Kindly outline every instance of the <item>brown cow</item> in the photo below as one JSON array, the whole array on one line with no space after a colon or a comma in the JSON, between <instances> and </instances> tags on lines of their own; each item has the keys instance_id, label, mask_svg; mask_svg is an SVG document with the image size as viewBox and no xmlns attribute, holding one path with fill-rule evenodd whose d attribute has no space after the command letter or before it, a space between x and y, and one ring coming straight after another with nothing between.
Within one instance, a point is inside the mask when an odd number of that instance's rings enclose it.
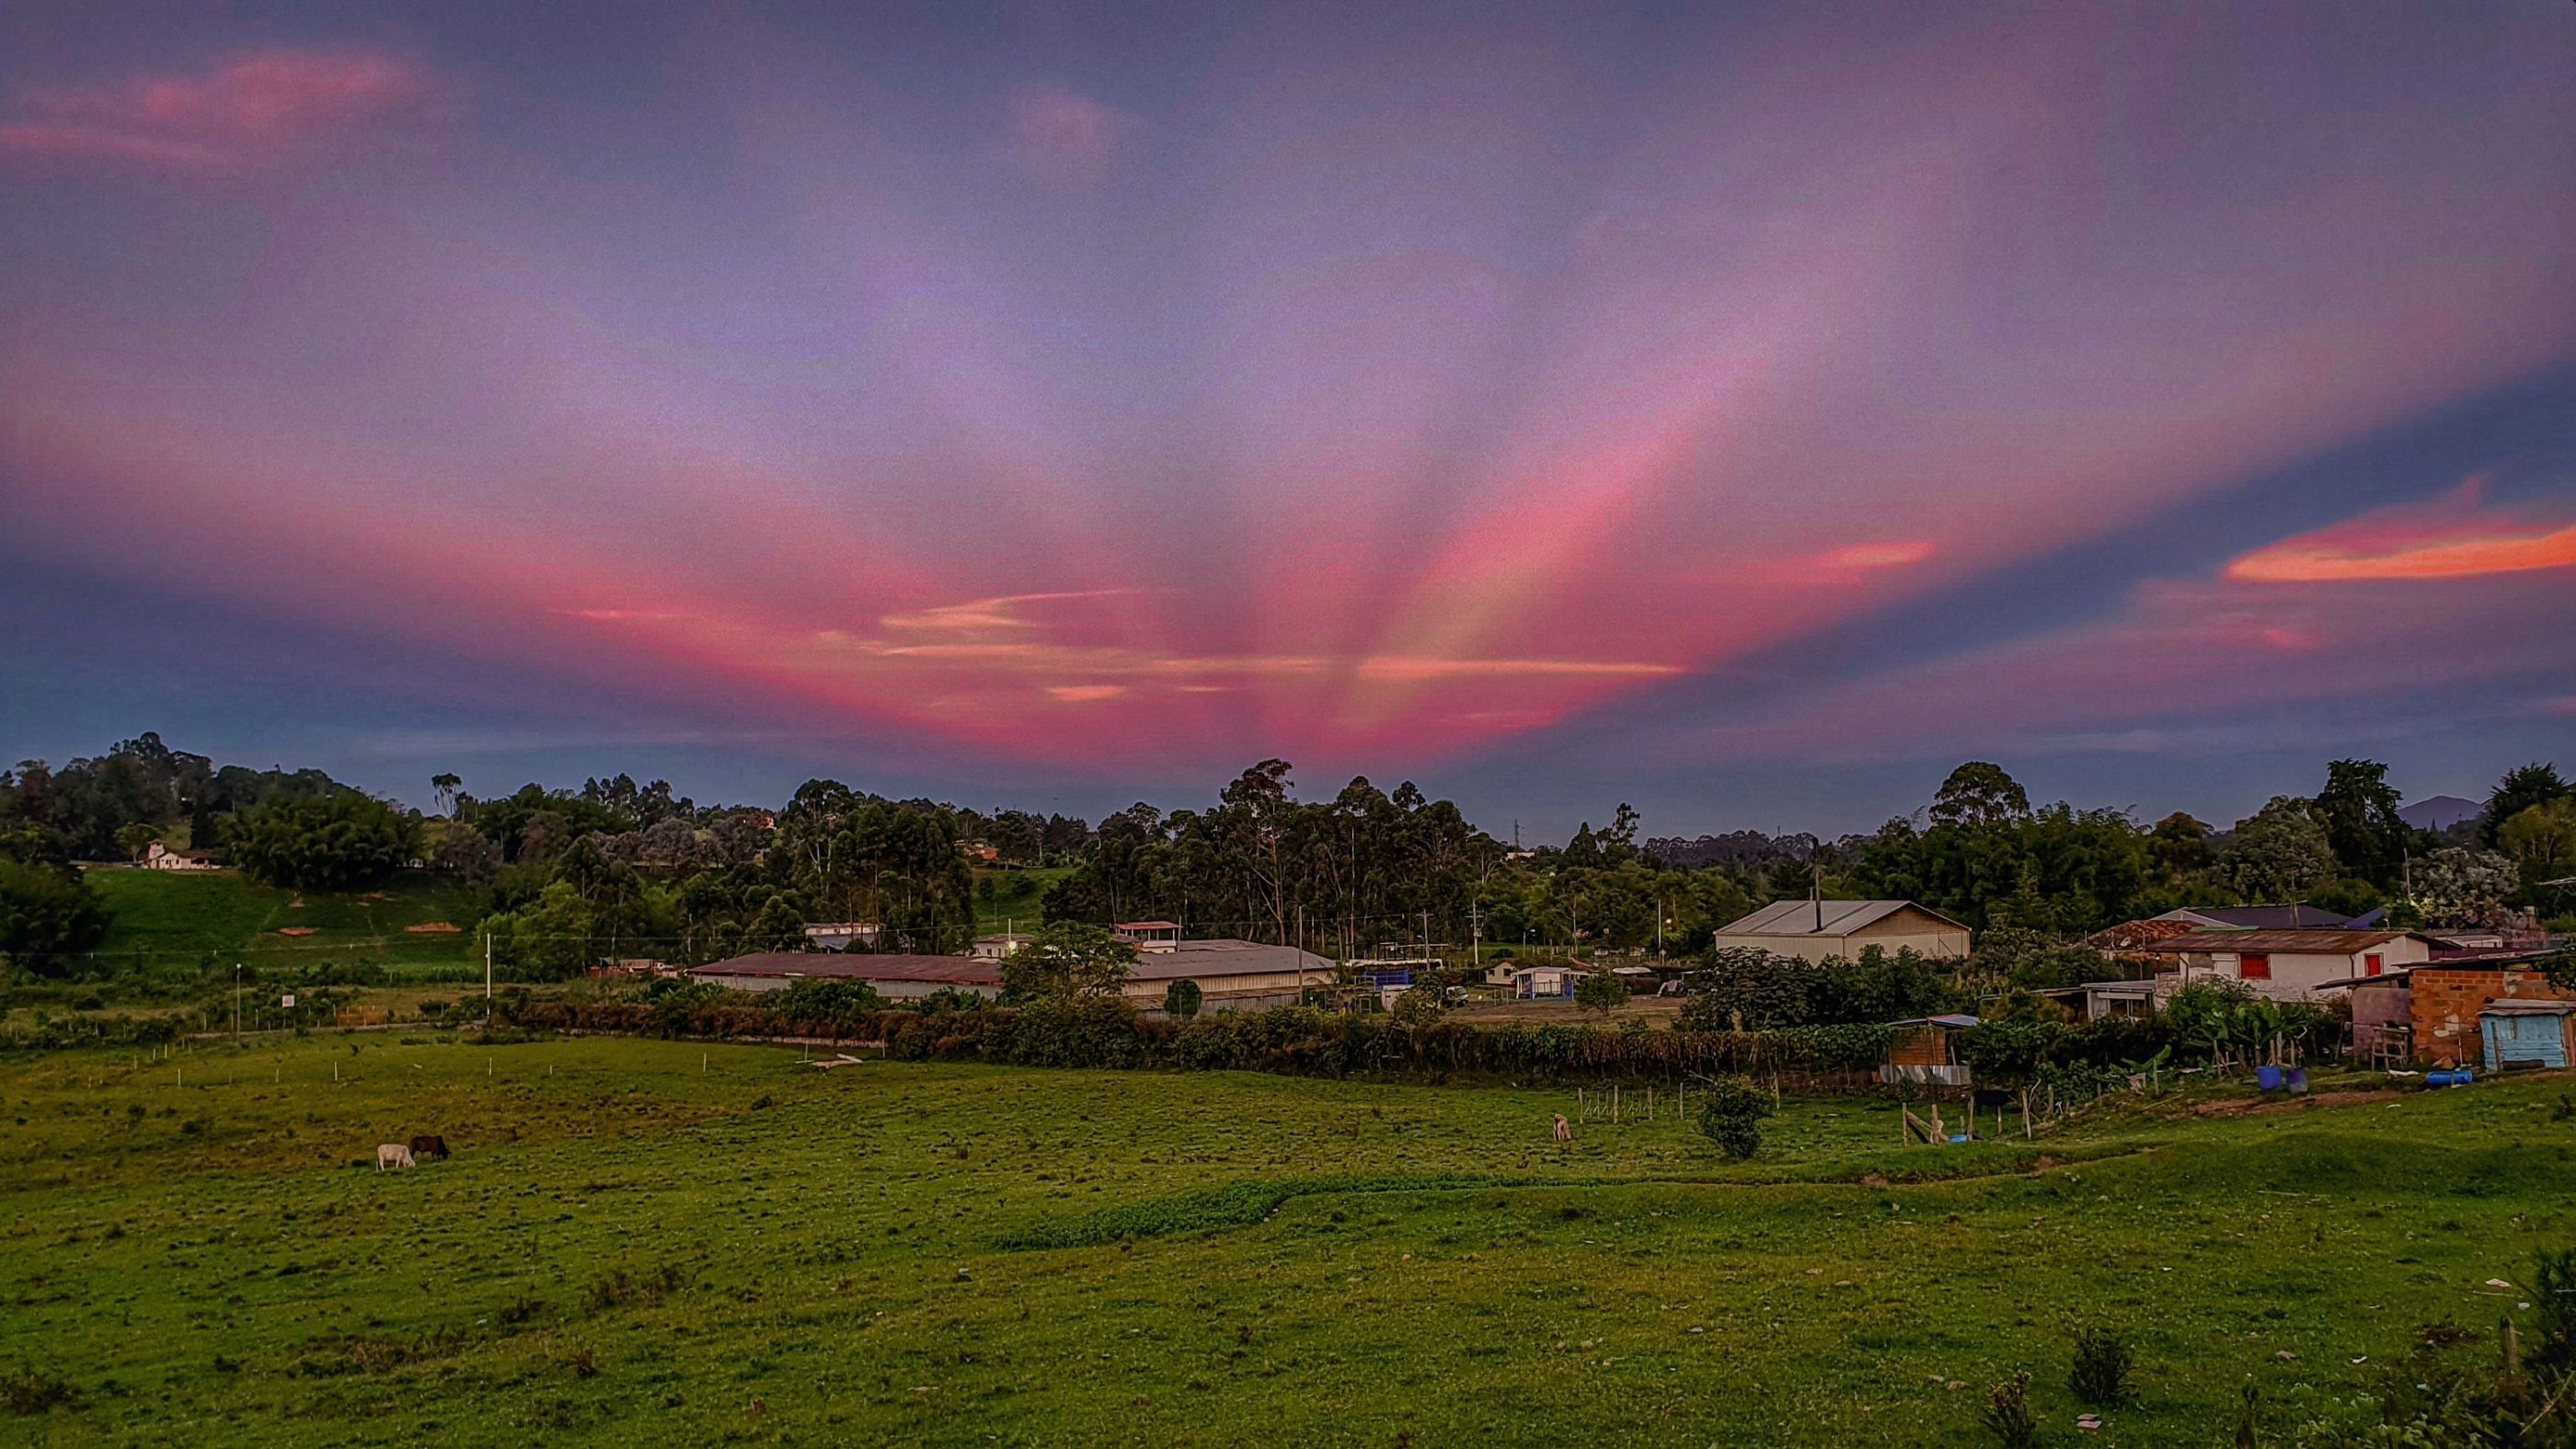
<instances>
[{"instance_id":1,"label":"brown cow","mask_svg":"<svg viewBox=\"0 0 2576 1449\"><path fill-rule=\"evenodd\" d=\"M451 1154L441 1135L417 1135L410 1140L409 1149L416 1158L444 1160Z\"/></svg>"}]
</instances>

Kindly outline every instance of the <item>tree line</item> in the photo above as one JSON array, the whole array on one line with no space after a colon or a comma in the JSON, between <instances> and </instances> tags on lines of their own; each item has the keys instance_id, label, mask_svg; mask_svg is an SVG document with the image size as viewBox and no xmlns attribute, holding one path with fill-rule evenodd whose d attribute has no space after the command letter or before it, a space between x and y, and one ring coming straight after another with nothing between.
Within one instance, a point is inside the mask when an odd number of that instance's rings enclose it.
<instances>
[{"instance_id":1,"label":"tree line","mask_svg":"<svg viewBox=\"0 0 2576 1449\"><path fill-rule=\"evenodd\" d=\"M1626 803L1561 844L1514 850L1408 781L1387 792L1362 776L1323 796L1302 799L1287 761L1256 763L1195 809L1135 804L1101 821L886 797L828 779L808 780L779 808L698 804L663 783L618 774L478 799L453 772L433 776L434 814L367 795L316 770L252 770L177 751L148 733L57 769L32 760L0 774L0 950L16 965L52 970L97 943L108 922L74 863L139 855L152 843L218 849L251 879L299 890L367 890L413 868L471 889L496 961L525 976L558 976L625 955L693 964L747 951L799 948L806 922L867 923L877 949L948 953L966 947L987 893L1037 894L1030 866L1056 868L1031 914L1050 922L1176 921L1191 935L1240 935L1346 958L1422 947L1705 952L1718 928L1765 902L1809 894L1913 899L1977 928L1990 972L2035 981L2059 970L2048 955L2086 932L2177 906L2303 900L2351 915L2384 906L2395 925L2499 925L2526 908L2564 921L2576 868L2576 793L2549 763L2508 771L2477 819L2442 834L2406 826L2381 763L2333 760L2314 795L2277 797L2227 831L2177 812L2144 824L2122 811L2033 803L2017 780L1989 761L1961 764L1923 807L1868 834L1834 840L1752 833L1639 843L1640 815Z\"/></svg>"}]
</instances>

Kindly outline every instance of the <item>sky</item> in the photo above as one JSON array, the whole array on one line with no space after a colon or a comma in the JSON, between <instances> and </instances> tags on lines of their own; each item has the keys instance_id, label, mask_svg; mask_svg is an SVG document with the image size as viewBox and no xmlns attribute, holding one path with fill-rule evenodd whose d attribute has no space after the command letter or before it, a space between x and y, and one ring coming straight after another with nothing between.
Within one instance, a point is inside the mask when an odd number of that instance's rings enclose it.
<instances>
[{"instance_id":1,"label":"sky","mask_svg":"<svg viewBox=\"0 0 2576 1449\"><path fill-rule=\"evenodd\" d=\"M2528 758L2576 763L2576 136L2576 9L2541 4L1649 5L98 5L21 0L0 14L0 756L66 759L144 729L229 762L307 764L417 802L445 769L482 794L624 770L708 800L780 800L803 778L1097 816L1136 799L1195 805L1256 759L1288 758L1305 792L1414 778L1488 827L1551 839L1633 800L1651 832L1862 829L1919 806L1958 760L1998 759L2042 798L2232 820L2349 754L2386 760L2406 796L2471 795Z\"/></svg>"}]
</instances>

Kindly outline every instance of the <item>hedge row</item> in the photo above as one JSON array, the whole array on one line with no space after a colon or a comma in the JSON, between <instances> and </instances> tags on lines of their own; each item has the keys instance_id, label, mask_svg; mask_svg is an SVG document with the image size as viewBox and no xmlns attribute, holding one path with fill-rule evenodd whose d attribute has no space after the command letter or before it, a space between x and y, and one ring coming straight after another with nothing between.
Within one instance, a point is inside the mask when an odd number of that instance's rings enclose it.
<instances>
[{"instance_id":1,"label":"hedge row","mask_svg":"<svg viewBox=\"0 0 2576 1449\"><path fill-rule=\"evenodd\" d=\"M1827 1025L1768 1032L1645 1032L1563 1024L1482 1028L1447 1022L1411 1028L1384 1014L1354 1015L1293 1006L1180 1020L1142 1016L1115 1000L1048 1001L1019 1006L845 1009L820 1017L691 993L670 993L658 1001L506 1001L501 1018L520 1029L654 1035L716 1040L796 1037L883 1045L904 1059L973 1060L1048 1067L1256 1071L1325 1076L1466 1074L1526 1079L1677 1080L1736 1073L1846 1083L1883 1063L1895 1028Z\"/></svg>"}]
</instances>

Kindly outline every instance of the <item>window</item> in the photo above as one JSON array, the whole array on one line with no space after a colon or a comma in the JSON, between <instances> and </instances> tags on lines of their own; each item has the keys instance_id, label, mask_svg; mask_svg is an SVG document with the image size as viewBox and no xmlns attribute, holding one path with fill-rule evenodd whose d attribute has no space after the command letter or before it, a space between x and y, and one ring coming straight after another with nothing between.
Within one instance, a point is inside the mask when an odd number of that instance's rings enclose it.
<instances>
[{"instance_id":1,"label":"window","mask_svg":"<svg viewBox=\"0 0 2576 1449\"><path fill-rule=\"evenodd\" d=\"M2272 977L2271 964L2268 954L2245 954L2240 959L2240 978L2248 980L2268 980Z\"/></svg>"},{"instance_id":2,"label":"window","mask_svg":"<svg viewBox=\"0 0 2576 1449\"><path fill-rule=\"evenodd\" d=\"M2364 961L2364 974L2368 976L2380 976L2383 971L2383 955L2378 953L2372 953L2365 956Z\"/></svg>"}]
</instances>

